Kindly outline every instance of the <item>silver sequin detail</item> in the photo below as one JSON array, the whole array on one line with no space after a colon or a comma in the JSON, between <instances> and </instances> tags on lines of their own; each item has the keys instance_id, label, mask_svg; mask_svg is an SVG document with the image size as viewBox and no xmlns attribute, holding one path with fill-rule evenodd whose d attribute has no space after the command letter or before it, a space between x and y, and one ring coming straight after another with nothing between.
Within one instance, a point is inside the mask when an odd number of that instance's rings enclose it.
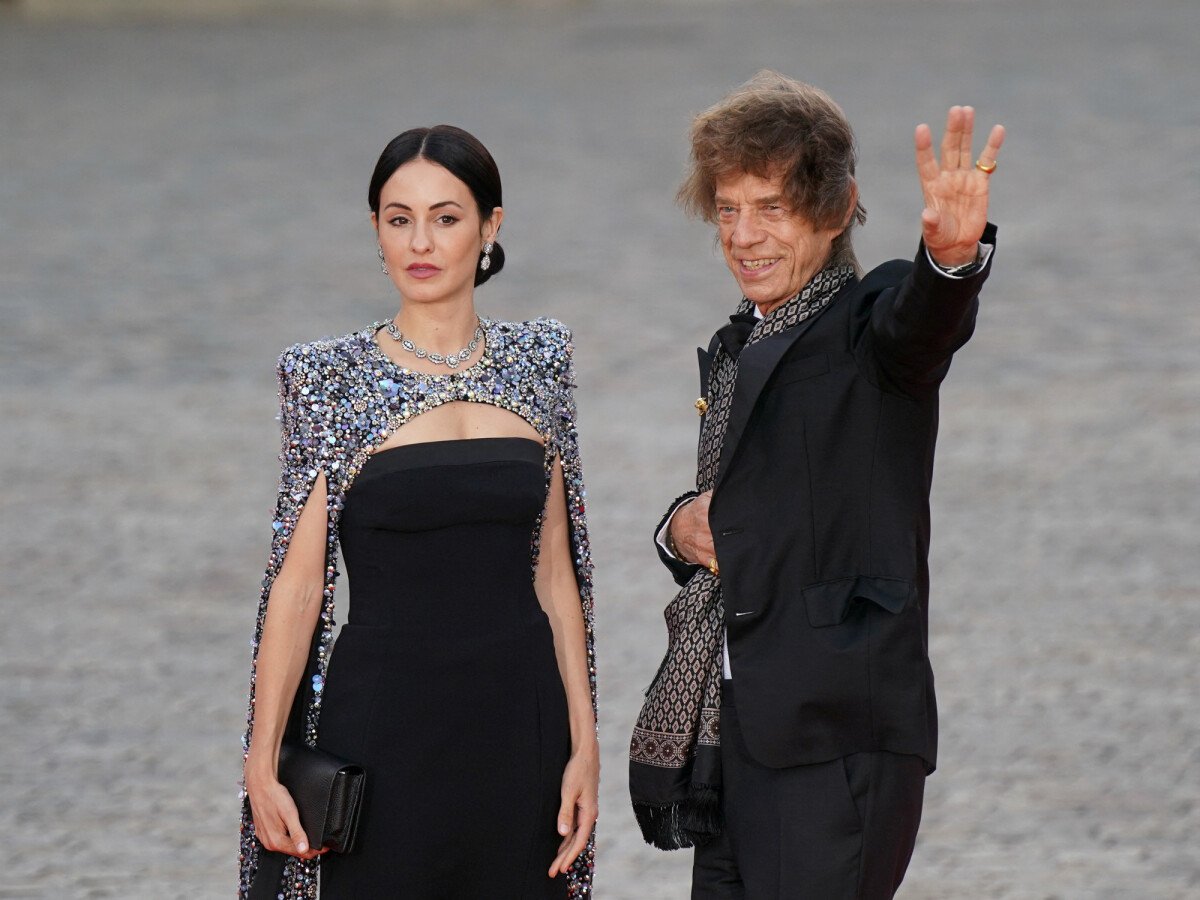
<instances>
[{"instance_id":1,"label":"silver sequin detail","mask_svg":"<svg viewBox=\"0 0 1200 900\"><path fill-rule=\"evenodd\" d=\"M591 552L586 525L586 498L578 447L571 335L567 328L551 318L510 324L480 319L486 337L485 352L480 361L464 370L442 374L415 373L393 362L377 346L374 335L387 324L382 322L345 337L292 346L280 356L278 368L282 433L280 483L272 524L271 552L262 584L252 649L256 661L270 589L280 569L302 509L320 474L326 475L328 522L325 579L317 671L306 676L323 681L334 634L334 598L337 569L338 522L346 494L371 452L386 441L395 430L422 413L451 401L483 402L517 413L539 432L545 442L545 483L548 491L555 461L561 461L568 503L572 550L584 613L588 671L594 709L596 701ZM285 869L286 890L280 900L317 900L318 863L291 859ZM243 800L240 854L239 898L245 900L258 859L249 804ZM568 873L568 896L574 900L592 896L594 834ZM306 738L316 744L322 695L317 691L306 715ZM252 667L247 728L243 738L243 755L249 746L254 702L254 673ZM533 565L537 563L540 526L534 536Z\"/></svg>"}]
</instances>

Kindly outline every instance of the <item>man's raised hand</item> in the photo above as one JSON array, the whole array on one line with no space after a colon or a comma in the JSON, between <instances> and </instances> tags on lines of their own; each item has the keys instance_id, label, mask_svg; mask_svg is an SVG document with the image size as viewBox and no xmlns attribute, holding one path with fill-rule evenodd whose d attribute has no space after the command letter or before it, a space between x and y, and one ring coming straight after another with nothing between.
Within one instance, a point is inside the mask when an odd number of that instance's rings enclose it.
<instances>
[{"instance_id":1,"label":"man's raised hand","mask_svg":"<svg viewBox=\"0 0 1200 900\"><path fill-rule=\"evenodd\" d=\"M915 132L916 163L925 205L922 215L923 238L933 261L947 267L968 264L976 258L978 243L987 221L989 178L996 165L997 156L1006 134L1002 125L992 127L985 147L976 161L971 153L975 110L969 106L954 106L949 109L939 160L935 157L931 130L927 124L918 125Z\"/></svg>"}]
</instances>

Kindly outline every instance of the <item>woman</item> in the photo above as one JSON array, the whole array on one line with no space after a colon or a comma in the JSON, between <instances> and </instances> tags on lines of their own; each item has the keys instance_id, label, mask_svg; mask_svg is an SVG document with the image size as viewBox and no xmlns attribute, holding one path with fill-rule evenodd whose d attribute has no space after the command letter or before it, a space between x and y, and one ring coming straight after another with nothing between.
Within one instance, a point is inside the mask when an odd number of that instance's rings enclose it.
<instances>
[{"instance_id":1,"label":"woman","mask_svg":"<svg viewBox=\"0 0 1200 900\"><path fill-rule=\"evenodd\" d=\"M339 339L294 346L281 356L279 370L283 430L282 471L272 550L259 611L246 750L240 894L245 897L263 849L289 854L281 897L315 897L320 863L321 897L572 898L590 896L598 782L589 550L574 419L570 333L553 319L514 324L478 318L473 290L503 268L504 255L495 239L503 218L499 173L487 149L466 131L445 125L403 132L384 149L370 182L369 199L382 267L401 295L395 318ZM315 685L307 722L310 742L366 768L367 786L355 850L345 856L309 846L288 791L277 781L277 749L301 677ZM329 658L338 545L354 585L347 619L326 672L303 672L315 627L321 627L321 660Z\"/></svg>"}]
</instances>

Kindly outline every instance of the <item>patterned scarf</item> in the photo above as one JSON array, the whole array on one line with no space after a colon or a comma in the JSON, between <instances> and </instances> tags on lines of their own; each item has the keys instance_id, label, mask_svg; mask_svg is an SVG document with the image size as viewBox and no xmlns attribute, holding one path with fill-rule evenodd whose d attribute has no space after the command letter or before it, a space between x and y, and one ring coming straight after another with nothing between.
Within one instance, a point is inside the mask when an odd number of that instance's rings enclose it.
<instances>
[{"instance_id":1,"label":"patterned scarf","mask_svg":"<svg viewBox=\"0 0 1200 900\"><path fill-rule=\"evenodd\" d=\"M648 690L630 744L630 788L635 814L647 842L661 849L679 849L706 841L721 832L719 726L724 614L720 580L702 566L663 611L669 639L666 655ZM702 425L698 453L697 490L705 492L714 486L734 396L739 360L719 345L711 361L708 406ZM854 273L852 266L830 266L822 270L795 296L755 324L746 341L746 347L791 328L822 311ZM743 298L732 321L751 313L754 304Z\"/></svg>"}]
</instances>

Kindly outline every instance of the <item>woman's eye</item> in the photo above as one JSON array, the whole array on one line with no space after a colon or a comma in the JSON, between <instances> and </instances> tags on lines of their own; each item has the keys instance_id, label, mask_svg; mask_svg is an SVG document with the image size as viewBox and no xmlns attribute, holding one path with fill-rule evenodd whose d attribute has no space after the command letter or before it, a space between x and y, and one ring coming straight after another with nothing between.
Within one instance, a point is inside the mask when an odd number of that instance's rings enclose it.
<instances>
[{"instance_id":1,"label":"woman's eye","mask_svg":"<svg viewBox=\"0 0 1200 900\"><path fill-rule=\"evenodd\" d=\"M454 216L449 214L444 214L438 218L439 223L443 225L451 225L459 220Z\"/></svg>"},{"instance_id":2,"label":"woman's eye","mask_svg":"<svg viewBox=\"0 0 1200 900\"><path fill-rule=\"evenodd\" d=\"M396 216L389 220L389 224L393 226L397 226L403 225L409 223L407 217L401 216Z\"/></svg>"}]
</instances>

